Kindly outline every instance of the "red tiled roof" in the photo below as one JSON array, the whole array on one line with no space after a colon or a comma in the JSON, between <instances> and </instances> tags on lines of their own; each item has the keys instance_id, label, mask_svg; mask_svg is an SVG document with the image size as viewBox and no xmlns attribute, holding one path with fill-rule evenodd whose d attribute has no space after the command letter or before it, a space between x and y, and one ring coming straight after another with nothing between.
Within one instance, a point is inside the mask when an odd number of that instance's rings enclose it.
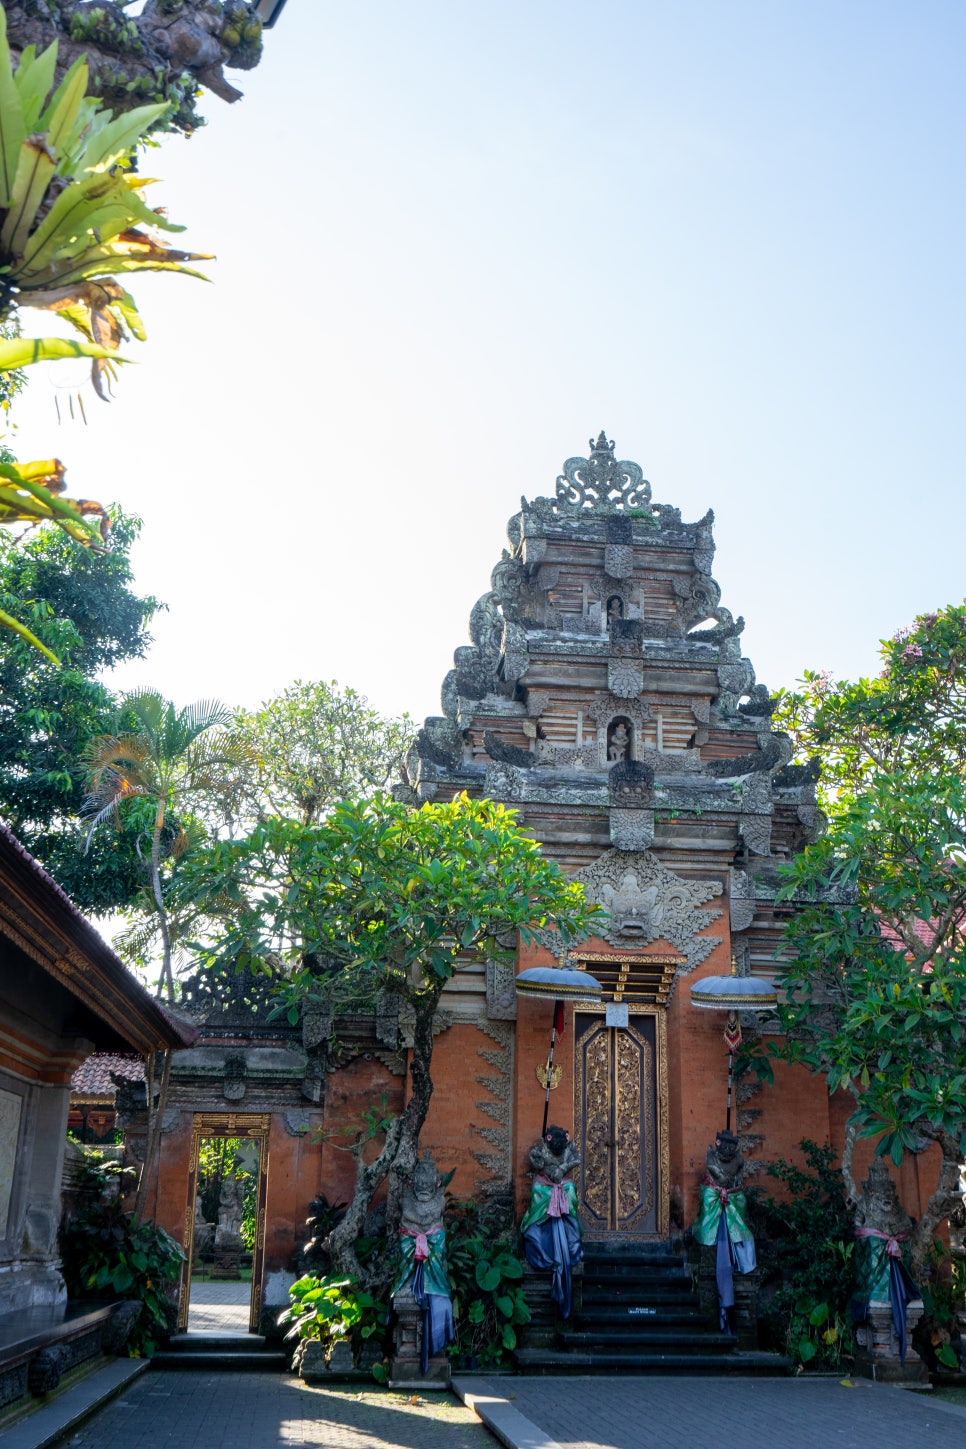
<instances>
[{"instance_id":1,"label":"red tiled roof","mask_svg":"<svg viewBox=\"0 0 966 1449\"><path fill-rule=\"evenodd\" d=\"M73 1094L87 1096L100 1096L113 1098L116 1090L115 1084L111 1079L111 1073L132 1081L143 1081L145 1076L144 1061L138 1057L111 1053L97 1053L86 1059L72 1075L71 1088Z\"/></svg>"}]
</instances>

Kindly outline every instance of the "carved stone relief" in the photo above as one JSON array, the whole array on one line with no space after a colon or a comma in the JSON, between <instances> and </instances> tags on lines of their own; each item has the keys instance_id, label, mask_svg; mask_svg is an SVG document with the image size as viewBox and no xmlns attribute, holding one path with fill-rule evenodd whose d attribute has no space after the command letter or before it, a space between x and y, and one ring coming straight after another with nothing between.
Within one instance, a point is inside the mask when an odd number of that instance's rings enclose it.
<instances>
[{"instance_id":1,"label":"carved stone relief","mask_svg":"<svg viewBox=\"0 0 966 1449\"><path fill-rule=\"evenodd\" d=\"M644 680L644 670L643 661L624 658L608 659L608 687L613 695L621 699L634 699L642 692Z\"/></svg>"},{"instance_id":2,"label":"carved stone relief","mask_svg":"<svg viewBox=\"0 0 966 1449\"><path fill-rule=\"evenodd\" d=\"M752 883L746 872L732 868L730 876L730 925L732 933L745 931L750 927L755 915L756 907Z\"/></svg>"},{"instance_id":3,"label":"carved stone relief","mask_svg":"<svg viewBox=\"0 0 966 1449\"><path fill-rule=\"evenodd\" d=\"M510 1181L512 1174L511 1149L511 1107L514 1028L508 1021L484 1020L478 1022L478 1028L496 1044L496 1049L485 1047L478 1048L477 1055L492 1069L490 1073L477 1075L476 1081L490 1094L475 1103L476 1109L489 1118L494 1125L472 1123L472 1129L491 1150L472 1151L472 1155L488 1175L476 1183L477 1188L485 1193L500 1189Z\"/></svg>"},{"instance_id":4,"label":"carved stone relief","mask_svg":"<svg viewBox=\"0 0 966 1449\"><path fill-rule=\"evenodd\" d=\"M704 903L722 894L719 883L686 881L667 868L649 851L637 852L614 849L577 873L575 878L584 884L588 897L602 905L610 914L611 921L605 937L614 946L624 946L635 940L644 944L663 938L687 955L687 963L682 972L691 971L705 959L716 943L715 939L698 937L697 932L721 916L721 910L704 908Z\"/></svg>"},{"instance_id":5,"label":"carved stone relief","mask_svg":"<svg viewBox=\"0 0 966 1449\"><path fill-rule=\"evenodd\" d=\"M489 960L486 964L486 1010L489 1020L515 1020L517 1015L517 1001L515 987L515 975L513 967Z\"/></svg>"},{"instance_id":6,"label":"carved stone relief","mask_svg":"<svg viewBox=\"0 0 966 1449\"><path fill-rule=\"evenodd\" d=\"M604 554L604 565L606 573L612 578L618 580L628 578L633 573L634 551L632 546L616 544L606 544Z\"/></svg>"},{"instance_id":7,"label":"carved stone relief","mask_svg":"<svg viewBox=\"0 0 966 1449\"><path fill-rule=\"evenodd\" d=\"M610 836L613 847L618 850L636 852L646 850L654 841L654 812L646 809L612 807L609 811Z\"/></svg>"},{"instance_id":8,"label":"carved stone relief","mask_svg":"<svg viewBox=\"0 0 966 1449\"><path fill-rule=\"evenodd\" d=\"M513 766L491 760L486 766L484 793L487 798L499 801L521 799L523 795L523 780L520 770Z\"/></svg>"}]
</instances>

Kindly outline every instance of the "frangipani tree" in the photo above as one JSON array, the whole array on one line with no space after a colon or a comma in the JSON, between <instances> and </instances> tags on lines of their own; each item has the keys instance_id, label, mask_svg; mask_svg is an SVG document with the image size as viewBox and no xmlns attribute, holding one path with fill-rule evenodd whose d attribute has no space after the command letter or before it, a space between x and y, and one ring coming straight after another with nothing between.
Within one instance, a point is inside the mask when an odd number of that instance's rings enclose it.
<instances>
[{"instance_id":1,"label":"frangipani tree","mask_svg":"<svg viewBox=\"0 0 966 1449\"><path fill-rule=\"evenodd\" d=\"M337 1270L367 1281L371 1292L385 1290L386 1260L362 1270L353 1247L376 1189L389 1176L389 1232L395 1228L403 1181L416 1162L418 1141L432 1095L433 1019L445 985L465 961L508 954L505 936L529 938L533 929L553 925L567 942L586 937L599 910L518 825L515 812L489 800L465 796L413 808L380 795L367 801L338 803L323 822L309 825L278 817L265 820L246 841L220 841L195 860L195 893L233 893L240 907L230 927L217 931L202 961L209 966L281 972L280 997L294 1021L306 1003L374 1002L381 992L397 998L410 1014L412 1026L411 1091L402 1115L388 1123L383 1146L373 1161L366 1162L363 1141L356 1146L356 1188L347 1214L325 1243ZM282 866L274 880L266 880L265 861Z\"/></svg>"},{"instance_id":2,"label":"frangipani tree","mask_svg":"<svg viewBox=\"0 0 966 1449\"><path fill-rule=\"evenodd\" d=\"M799 694L784 697L780 719L807 753L820 749L828 770L824 802L831 818L828 834L786 867L785 895L800 905L785 934L791 963L784 977L788 1003L780 1010L787 1035L771 1045L775 1055L802 1062L856 1098L842 1163L850 1191L852 1146L855 1133L876 1139L876 1152L899 1164L905 1155L935 1143L942 1154L938 1182L913 1235L913 1265L920 1272L937 1227L961 1200L960 1171L966 1152L966 722L966 608L953 606L916 619L913 627L882 643L883 670L876 679L834 683L821 674L808 675Z\"/></svg>"}]
</instances>

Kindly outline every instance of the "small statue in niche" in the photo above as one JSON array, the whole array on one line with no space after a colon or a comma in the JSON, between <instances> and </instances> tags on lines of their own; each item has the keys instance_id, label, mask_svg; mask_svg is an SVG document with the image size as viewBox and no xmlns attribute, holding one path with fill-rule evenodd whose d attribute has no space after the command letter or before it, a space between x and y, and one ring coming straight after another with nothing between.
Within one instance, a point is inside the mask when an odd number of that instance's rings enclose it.
<instances>
[{"instance_id":1,"label":"small statue in niche","mask_svg":"<svg viewBox=\"0 0 966 1449\"><path fill-rule=\"evenodd\" d=\"M630 758L631 734L630 728L624 720L617 720L612 724L608 733L608 740L607 757L609 763L620 763Z\"/></svg>"},{"instance_id":2,"label":"small statue in niche","mask_svg":"<svg viewBox=\"0 0 966 1449\"><path fill-rule=\"evenodd\" d=\"M624 618L624 606L623 599L619 596L613 596L607 600L607 620L609 625L616 621Z\"/></svg>"},{"instance_id":3,"label":"small statue in niche","mask_svg":"<svg viewBox=\"0 0 966 1449\"><path fill-rule=\"evenodd\" d=\"M714 1247L716 1252L716 1277L721 1331L734 1334L736 1326L733 1273L748 1274L757 1267L754 1237L748 1222L746 1197L740 1189L744 1171L744 1163L737 1136L728 1130L717 1132L715 1143L709 1146L706 1156L707 1175L699 1190L699 1214L693 1228L694 1240L704 1247Z\"/></svg>"},{"instance_id":4,"label":"small statue in niche","mask_svg":"<svg viewBox=\"0 0 966 1449\"><path fill-rule=\"evenodd\" d=\"M205 1221L203 1212L202 1199L200 1194L196 1196L193 1235L193 1250L196 1255L205 1254L211 1248L215 1230L215 1225Z\"/></svg>"},{"instance_id":5,"label":"small statue in niche","mask_svg":"<svg viewBox=\"0 0 966 1449\"><path fill-rule=\"evenodd\" d=\"M218 1222L215 1235L215 1243L217 1247L236 1248L241 1246L241 1227L244 1205L244 1182L230 1171L222 1181L219 1197Z\"/></svg>"},{"instance_id":6,"label":"small statue in niche","mask_svg":"<svg viewBox=\"0 0 966 1449\"><path fill-rule=\"evenodd\" d=\"M903 1252L912 1231L912 1220L901 1206L895 1185L882 1158L874 1158L855 1209L856 1264L858 1271L859 1291L853 1303L853 1321L861 1321L862 1311L867 1316L872 1303L890 1303L893 1327L899 1345L901 1361L905 1359L907 1336L907 1305L921 1296L903 1261Z\"/></svg>"},{"instance_id":7,"label":"small statue in niche","mask_svg":"<svg viewBox=\"0 0 966 1449\"><path fill-rule=\"evenodd\" d=\"M549 1126L542 1139L535 1144L529 1155L534 1174L529 1207L521 1225L525 1256L533 1269L552 1272L551 1294L562 1319L569 1319L572 1307L572 1268L583 1260L582 1231L579 1220L576 1189L571 1177L581 1158L567 1131L557 1126Z\"/></svg>"},{"instance_id":8,"label":"small statue in niche","mask_svg":"<svg viewBox=\"0 0 966 1449\"><path fill-rule=\"evenodd\" d=\"M443 1186L434 1161L428 1149L415 1166L402 1199L400 1229L402 1263L393 1290L393 1297L407 1288L423 1312L421 1352L421 1372L428 1374L429 1359L441 1353L455 1336L449 1283L447 1273L446 1240L443 1219L445 1200Z\"/></svg>"}]
</instances>

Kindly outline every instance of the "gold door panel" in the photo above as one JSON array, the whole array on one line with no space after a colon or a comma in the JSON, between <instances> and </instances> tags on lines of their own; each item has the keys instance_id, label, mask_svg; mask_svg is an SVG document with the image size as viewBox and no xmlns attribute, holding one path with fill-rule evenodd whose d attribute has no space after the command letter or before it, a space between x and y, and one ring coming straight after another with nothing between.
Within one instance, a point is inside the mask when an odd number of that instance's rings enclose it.
<instances>
[{"instance_id":1,"label":"gold door panel","mask_svg":"<svg viewBox=\"0 0 966 1449\"><path fill-rule=\"evenodd\" d=\"M659 1023L655 1015L634 1015L626 1028L609 1028L601 1015L578 1013L575 1024L575 1124L582 1162L578 1187L584 1229L592 1235L607 1234L653 1235L667 1232L665 1152L657 1150L661 1114L658 1093Z\"/></svg>"}]
</instances>

